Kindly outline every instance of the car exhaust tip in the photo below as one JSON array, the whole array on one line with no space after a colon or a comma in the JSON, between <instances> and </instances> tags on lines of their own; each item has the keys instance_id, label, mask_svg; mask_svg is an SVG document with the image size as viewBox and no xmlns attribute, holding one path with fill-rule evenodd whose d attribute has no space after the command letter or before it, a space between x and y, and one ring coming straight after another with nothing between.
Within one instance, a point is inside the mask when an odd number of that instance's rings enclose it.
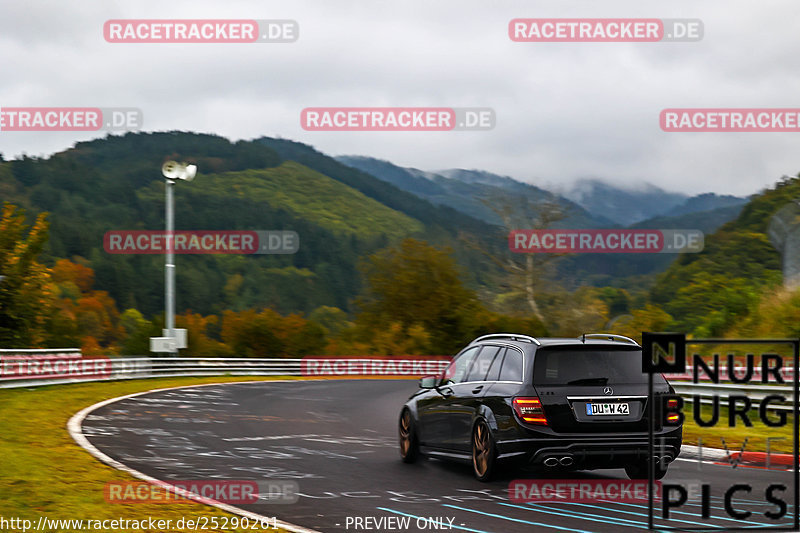
<instances>
[{"instance_id":1,"label":"car exhaust tip","mask_svg":"<svg viewBox=\"0 0 800 533\"><path fill-rule=\"evenodd\" d=\"M660 462L661 458L658 456L652 456L652 459L653 463L657 465L661 463Z\"/></svg>"},{"instance_id":2,"label":"car exhaust tip","mask_svg":"<svg viewBox=\"0 0 800 533\"><path fill-rule=\"evenodd\" d=\"M549 457L544 460L544 465L550 467L551 467L555 466L559 464L559 460L557 458L553 457Z\"/></svg>"},{"instance_id":3,"label":"car exhaust tip","mask_svg":"<svg viewBox=\"0 0 800 533\"><path fill-rule=\"evenodd\" d=\"M662 465L666 465L670 463L672 460L673 459L669 456L667 455L660 457L660 461Z\"/></svg>"},{"instance_id":4,"label":"car exhaust tip","mask_svg":"<svg viewBox=\"0 0 800 533\"><path fill-rule=\"evenodd\" d=\"M574 462L574 460L572 456L565 456L559 459L559 464L563 466L571 466Z\"/></svg>"}]
</instances>

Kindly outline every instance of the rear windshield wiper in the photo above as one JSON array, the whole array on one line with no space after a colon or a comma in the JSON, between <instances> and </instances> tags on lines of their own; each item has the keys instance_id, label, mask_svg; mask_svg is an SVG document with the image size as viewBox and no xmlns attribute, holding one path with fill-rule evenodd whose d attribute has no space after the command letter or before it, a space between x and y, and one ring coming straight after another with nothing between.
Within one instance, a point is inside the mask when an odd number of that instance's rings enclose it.
<instances>
[{"instance_id":1,"label":"rear windshield wiper","mask_svg":"<svg viewBox=\"0 0 800 533\"><path fill-rule=\"evenodd\" d=\"M596 378L585 378L573 380L566 383L568 385L583 385L598 384L603 385L607 383L609 378L605 377L598 377Z\"/></svg>"}]
</instances>

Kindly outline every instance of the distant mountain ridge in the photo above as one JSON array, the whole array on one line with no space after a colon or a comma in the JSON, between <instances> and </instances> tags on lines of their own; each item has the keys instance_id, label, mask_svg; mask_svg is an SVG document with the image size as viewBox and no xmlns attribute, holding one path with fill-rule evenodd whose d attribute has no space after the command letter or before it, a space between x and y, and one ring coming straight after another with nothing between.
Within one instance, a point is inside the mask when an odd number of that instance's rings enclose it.
<instances>
[{"instance_id":1,"label":"distant mountain ridge","mask_svg":"<svg viewBox=\"0 0 800 533\"><path fill-rule=\"evenodd\" d=\"M554 226L561 227L602 227L611 224L608 219L593 215L575 203L551 192L530 184L524 183L509 177L478 170L450 169L442 171L428 172L412 168L399 167L387 161L361 156L340 156L335 159L346 165L360 170L438 205L447 206L494 225L503 225L502 217L498 212L508 208L516 209L518 220L525 220L530 214L521 211L533 205L543 203L554 203L560 205L566 216Z\"/></svg>"},{"instance_id":2,"label":"distant mountain ridge","mask_svg":"<svg viewBox=\"0 0 800 533\"><path fill-rule=\"evenodd\" d=\"M666 216L675 216L714 210L718 208L744 205L748 199L727 195L718 195L714 193L706 193L691 197L681 193L670 192L646 182L637 187L619 187L597 179L584 179L578 181L561 194L580 205L590 213L604 216L623 226L629 226L652 218Z\"/></svg>"},{"instance_id":3,"label":"distant mountain ridge","mask_svg":"<svg viewBox=\"0 0 800 533\"><path fill-rule=\"evenodd\" d=\"M667 191L647 182L636 188L625 188L595 179L580 180L564 191L550 190L509 177L481 170L449 169L429 171L397 166L390 162L369 157L348 155L334 158L339 162L367 173L438 205L448 206L474 217L499 226L503 222L495 211L486 205L486 200L506 198L505 202L512 203L513 199L526 198L533 202L553 202L562 206L567 215L556 227L589 228L639 226L652 219L667 222L670 227L681 226L681 217L708 212L708 215L687 217L686 224L699 223L703 230L712 230L735 217L747 199L729 195L706 193L694 196Z\"/></svg>"},{"instance_id":4,"label":"distant mountain ridge","mask_svg":"<svg viewBox=\"0 0 800 533\"><path fill-rule=\"evenodd\" d=\"M686 214L709 211L728 208L738 208L739 210L747 203L748 199L729 195L719 195L712 193L705 193L687 199L685 202L673 208L664 215L669 216L678 216Z\"/></svg>"}]
</instances>

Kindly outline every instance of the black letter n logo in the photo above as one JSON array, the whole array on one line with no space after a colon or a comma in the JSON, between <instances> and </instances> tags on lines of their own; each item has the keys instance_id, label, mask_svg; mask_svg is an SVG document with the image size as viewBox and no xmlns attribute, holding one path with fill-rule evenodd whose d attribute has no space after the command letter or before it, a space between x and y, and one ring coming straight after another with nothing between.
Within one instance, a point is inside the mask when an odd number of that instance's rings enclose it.
<instances>
[{"instance_id":1,"label":"black letter n logo","mask_svg":"<svg viewBox=\"0 0 800 533\"><path fill-rule=\"evenodd\" d=\"M668 333L657 333L643 332L642 368L644 373L683 373L686 368L686 343L684 334Z\"/></svg>"}]
</instances>

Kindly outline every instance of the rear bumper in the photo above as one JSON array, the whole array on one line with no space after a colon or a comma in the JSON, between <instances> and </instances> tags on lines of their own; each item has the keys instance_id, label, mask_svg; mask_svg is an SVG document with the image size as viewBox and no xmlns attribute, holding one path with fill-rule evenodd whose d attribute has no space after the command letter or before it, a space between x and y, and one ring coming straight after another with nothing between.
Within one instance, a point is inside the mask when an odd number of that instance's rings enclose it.
<instances>
[{"instance_id":1,"label":"rear bumper","mask_svg":"<svg viewBox=\"0 0 800 533\"><path fill-rule=\"evenodd\" d=\"M676 458L680 451L682 440L682 428L677 428L668 432L658 432L655 436L652 453L649 446L649 438L646 433L642 434L571 435L563 438L523 438L497 442L499 458L515 458L522 459L533 465L571 467L576 469L617 468L654 456L663 464L667 464Z\"/></svg>"}]
</instances>

